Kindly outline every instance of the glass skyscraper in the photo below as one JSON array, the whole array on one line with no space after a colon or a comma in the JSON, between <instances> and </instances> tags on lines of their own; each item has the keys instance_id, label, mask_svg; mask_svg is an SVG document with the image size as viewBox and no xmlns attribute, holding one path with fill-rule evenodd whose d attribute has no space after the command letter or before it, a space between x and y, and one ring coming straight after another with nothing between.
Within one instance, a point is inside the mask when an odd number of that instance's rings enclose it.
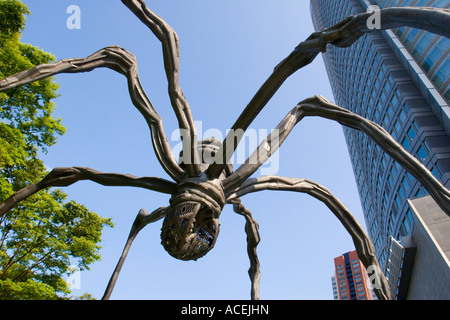
<instances>
[{"instance_id":1,"label":"glass skyscraper","mask_svg":"<svg viewBox=\"0 0 450 320\"><path fill-rule=\"evenodd\" d=\"M450 84L449 80L450 68L450 40L425 31L409 28L400 28L386 31L376 30L364 36L349 48L337 48L329 45L323 56L336 103L383 126L388 132L448 187L450 187ZM398 240L410 234L413 220L407 200L427 194L426 190L408 173L387 155L363 133L349 128L343 128L356 179L369 235L374 244L381 267L386 267L390 237ZM331 26L352 14L367 12L368 6L375 5L382 7L418 6L450 8L450 0L311 0L311 12L316 31Z\"/></svg>"}]
</instances>

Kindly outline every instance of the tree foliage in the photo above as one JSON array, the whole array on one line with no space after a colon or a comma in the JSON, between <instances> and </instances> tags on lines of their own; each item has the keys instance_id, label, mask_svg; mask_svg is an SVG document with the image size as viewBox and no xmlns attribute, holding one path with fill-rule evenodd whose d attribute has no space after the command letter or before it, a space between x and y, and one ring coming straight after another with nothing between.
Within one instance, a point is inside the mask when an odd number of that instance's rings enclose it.
<instances>
[{"instance_id":1,"label":"tree foliage","mask_svg":"<svg viewBox=\"0 0 450 320\"><path fill-rule=\"evenodd\" d=\"M81 270L89 269L89 265L100 259L99 250L103 226L112 226L111 220L91 212L84 206L73 201L67 201L67 196L60 189L42 191L27 199L0 219L0 299L56 299L67 298L70 293L68 286L63 277L68 271L71 264L77 263ZM38 151L46 152L47 148L55 144L58 136L64 134L65 130L59 119L53 117L54 106L53 99L57 97L58 86L52 77L0 94L0 194L0 202L27 185L41 180L47 173L44 164L38 157ZM20 42L21 33L25 25L25 15L29 13L27 7L18 0L0 0L0 79L37 65L54 61L54 56L31 45Z\"/></svg>"}]
</instances>

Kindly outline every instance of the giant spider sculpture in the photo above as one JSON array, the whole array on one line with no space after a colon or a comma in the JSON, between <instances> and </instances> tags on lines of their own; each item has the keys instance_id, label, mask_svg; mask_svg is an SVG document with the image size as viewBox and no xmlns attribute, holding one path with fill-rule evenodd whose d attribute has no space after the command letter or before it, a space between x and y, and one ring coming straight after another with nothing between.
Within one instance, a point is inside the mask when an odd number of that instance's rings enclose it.
<instances>
[{"instance_id":1,"label":"giant spider sculpture","mask_svg":"<svg viewBox=\"0 0 450 320\"><path fill-rule=\"evenodd\" d=\"M280 146L297 123L307 116L318 116L337 121L341 124L364 132L388 154L419 180L445 212L450 216L450 193L421 162L407 152L379 125L334 104L319 95L302 101L278 125L278 135L270 134L245 163L234 171L229 162L242 136L230 133L244 132L286 79L296 71L312 62L318 54L325 51L328 44L340 47L348 47L370 30L366 22L372 13L367 13L351 16L331 27L313 34L305 41L299 44L290 55L278 65L241 114L223 142L213 139L198 141L189 106L179 86L179 47L177 35L169 25L147 7L144 0L121 0L125 5L150 29L162 43L165 70L168 79L170 100L182 131L186 133L183 137L183 149L180 161L176 161L164 132L161 119L140 84L135 57L125 49L115 46L105 48L83 59L64 59L57 62L38 66L0 80L0 92L61 73L80 73L103 67L109 68L126 76L132 102L144 117L150 129L154 150L161 165L173 181L152 177L137 177L123 174L98 172L92 169L79 167L55 168L40 182L32 184L17 192L0 205L0 218L22 200L45 188L68 186L80 180L90 180L106 186L129 186L143 188L171 195L169 206L155 210L149 214L144 208L139 212L134 222L122 254L107 287L103 299L109 299L132 242L142 228L148 224L164 218L161 234L162 245L171 256L183 260L195 260L203 256L214 247L219 231L219 217L225 204L232 204L235 212L246 218L247 247L250 260L251 299L259 299L259 284L260 272L256 248L259 242L258 225L239 198L249 193L265 190L281 190L307 193L321 201L332 211L351 235L360 259L365 267L379 267L374 248L363 228L343 204L325 188L309 180L271 176L249 178ZM405 26L419 28L445 36L450 38L450 10L434 8L388 8L381 11L381 29L387 29ZM378 272L379 285L374 288L379 299L390 299L390 289L382 271Z\"/></svg>"}]
</instances>

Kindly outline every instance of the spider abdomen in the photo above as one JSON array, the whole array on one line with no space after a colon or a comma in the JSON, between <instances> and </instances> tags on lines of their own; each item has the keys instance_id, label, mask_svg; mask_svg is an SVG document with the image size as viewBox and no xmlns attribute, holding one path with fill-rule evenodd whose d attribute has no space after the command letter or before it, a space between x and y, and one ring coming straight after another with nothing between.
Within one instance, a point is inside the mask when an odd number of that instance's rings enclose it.
<instances>
[{"instance_id":1,"label":"spider abdomen","mask_svg":"<svg viewBox=\"0 0 450 320\"><path fill-rule=\"evenodd\" d=\"M170 201L171 204L166 213L161 232L161 238L162 244L166 251L172 256L181 260L196 260L202 257L213 248L218 236L220 223L218 219L225 203L225 196L220 181L216 180L211 181L200 178L187 179L187 180L179 184L179 189L172 197Z\"/></svg>"}]
</instances>

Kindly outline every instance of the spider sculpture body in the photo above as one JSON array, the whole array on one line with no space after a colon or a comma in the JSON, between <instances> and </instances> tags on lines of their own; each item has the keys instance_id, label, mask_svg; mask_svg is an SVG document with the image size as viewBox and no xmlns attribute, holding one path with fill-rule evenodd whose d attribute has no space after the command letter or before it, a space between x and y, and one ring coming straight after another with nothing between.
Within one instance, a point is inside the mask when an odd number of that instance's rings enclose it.
<instances>
[{"instance_id":1,"label":"spider sculpture body","mask_svg":"<svg viewBox=\"0 0 450 320\"><path fill-rule=\"evenodd\" d=\"M221 178L215 179L209 179L207 175L203 172L198 176L192 177L188 177L179 182L173 195L170 200L170 207L167 209L162 228L161 238L162 244L168 253L177 259L186 260L195 260L204 256L207 252L213 248L219 233L219 217L226 203L225 191L223 187Z\"/></svg>"},{"instance_id":2,"label":"spider sculpture body","mask_svg":"<svg viewBox=\"0 0 450 320\"><path fill-rule=\"evenodd\" d=\"M106 186L129 186L143 188L171 195L169 206L148 213L144 208L139 212L133 224L125 247L105 292L104 299L109 298L132 242L142 228L148 224L164 218L161 234L162 245L171 256L183 260L195 260L205 255L213 248L219 234L219 217L225 204L232 204L235 212L244 216L246 220L247 245L250 261L251 299L259 299L259 284L260 272L256 248L259 242L258 225L249 211L242 204L240 198L248 193L266 190L281 190L307 193L321 201L332 211L351 235L360 259L366 268L370 266L379 268L374 247L362 227L343 204L325 188L310 180L270 176L250 179L251 175L278 149L297 123L307 116L318 116L337 121L341 124L364 132L382 149L419 180L445 212L450 216L450 191L420 162L406 151L379 125L334 104L319 95L302 101L279 123L277 135L271 134L260 145L244 164L235 170L228 164L242 136L228 135L223 142L212 139L198 142L189 106L178 84L179 50L177 35L169 25L147 7L144 0L121 0L151 30L162 43L165 70L168 79L170 100L178 120L179 126L186 134L183 138L183 155L179 164L175 159L163 129L162 121L140 84L135 57L129 52L117 46L104 48L86 58L64 59L51 64L41 65L6 78L0 81L0 92L61 73L80 73L103 67L109 68L126 76L132 102L144 117L149 127L156 156L164 169L174 181L153 177L139 177L115 173L104 173L88 168L55 168L41 181L18 191L0 205L0 217L10 210L23 199L45 188L67 186L81 180L90 180ZM371 14L366 13L350 17L327 29L314 33L305 41L299 44L291 54L278 65L238 118L230 132L244 132L287 78L295 72L308 64L329 45L348 47L366 33L371 32L366 23ZM444 9L428 8L390 8L381 10L381 29L387 29L404 26L418 27L450 38L450 12ZM390 299L390 289L382 272L378 272L379 285L374 288L379 299ZM216 161L205 161L200 153L209 155Z\"/></svg>"}]
</instances>

